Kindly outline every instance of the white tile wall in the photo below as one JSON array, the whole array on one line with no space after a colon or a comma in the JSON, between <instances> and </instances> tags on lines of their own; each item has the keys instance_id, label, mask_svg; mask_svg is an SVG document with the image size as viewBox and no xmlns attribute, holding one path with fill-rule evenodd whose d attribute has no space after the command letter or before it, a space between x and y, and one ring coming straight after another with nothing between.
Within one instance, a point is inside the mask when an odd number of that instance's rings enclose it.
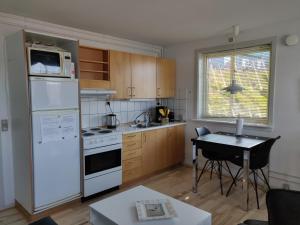
<instances>
[{"instance_id":1,"label":"white tile wall","mask_svg":"<svg viewBox=\"0 0 300 225\"><path fill-rule=\"evenodd\" d=\"M162 100L161 104L163 105L167 105L170 110L175 112L175 119L180 120L187 120L192 119L193 115L193 100L192 91L188 89L177 89L175 98L166 99Z\"/></svg>"},{"instance_id":2,"label":"white tile wall","mask_svg":"<svg viewBox=\"0 0 300 225\"><path fill-rule=\"evenodd\" d=\"M111 113L109 108L106 104L106 101L101 98L89 97L81 98L81 112L82 128L85 128L99 126L105 126L106 121L105 120L105 115ZM147 111L156 106L156 101L154 100L152 101L110 101L111 107L113 111L117 116L121 123L126 123L131 122L140 114L145 111Z\"/></svg>"},{"instance_id":3,"label":"white tile wall","mask_svg":"<svg viewBox=\"0 0 300 225\"><path fill-rule=\"evenodd\" d=\"M110 108L106 105L106 101L102 98L88 97L81 97L81 110L82 128L92 127L99 126L105 126L105 115L111 113ZM156 107L156 100L151 101L110 101L112 109L121 123L126 123L131 122L140 114L145 111L148 111ZM191 119L193 114L192 105L192 94L191 90L185 89L178 89L176 93L176 97L168 99L160 99L159 101L161 105L165 105L169 107L171 111L175 112L175 119L180 120L184 120Z\"/></svg>"}]
</instances>

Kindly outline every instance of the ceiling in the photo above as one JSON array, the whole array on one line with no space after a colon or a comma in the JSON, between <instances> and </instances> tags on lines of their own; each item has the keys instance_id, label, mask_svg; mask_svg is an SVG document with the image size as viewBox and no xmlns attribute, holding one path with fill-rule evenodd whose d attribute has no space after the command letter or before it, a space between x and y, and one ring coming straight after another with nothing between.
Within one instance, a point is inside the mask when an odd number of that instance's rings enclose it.
<instances>
[{"instance_id":1,"label":"ceiling","mask_svg":"<svg viewBox=\"0 0 300 225\"><path fill-rule=\"evenodd\" d=\"M250 29L264 25L294 18L299 17L300 0L20 0L0 0L0 11L28 17L58 24L134 40L165 46L205 38L224 33L234 24L239 24L242 30Z\"/></svg>"}]
</instances>

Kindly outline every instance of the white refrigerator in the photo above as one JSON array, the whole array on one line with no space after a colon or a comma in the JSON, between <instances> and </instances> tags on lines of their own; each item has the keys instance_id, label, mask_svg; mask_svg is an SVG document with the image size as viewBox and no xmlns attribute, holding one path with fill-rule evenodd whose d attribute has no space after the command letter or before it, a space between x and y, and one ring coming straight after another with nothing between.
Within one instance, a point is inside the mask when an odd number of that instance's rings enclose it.
<instances>
[{"instance_id":1,"label":"white refrigerator","mask_svg":"<svg viewBox=\"0 0 300 225\"><path fill-rule=\"evenodd\" d=\"M74 199L80 196L80 144L78 88L78 80L62 78L52 78L30 77L31 108L32 112L33 152L33 178L34 206L36 212Z\"/></svg>"}]
</instances>

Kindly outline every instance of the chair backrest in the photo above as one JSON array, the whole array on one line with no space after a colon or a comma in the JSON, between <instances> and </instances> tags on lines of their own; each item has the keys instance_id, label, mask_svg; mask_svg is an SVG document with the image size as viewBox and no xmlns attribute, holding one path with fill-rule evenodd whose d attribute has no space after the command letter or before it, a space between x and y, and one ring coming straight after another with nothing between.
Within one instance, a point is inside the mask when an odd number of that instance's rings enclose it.
<instances>
[{"instance_id":1,"label":"chair backrest","mask_svg":"<svg viewBox=\"0 0 300 225\"><path fill-rule=\"evenodd\" d=\"M300 223L300 192L298 191L282 190L278 189L274 189L269 191L268 192L266 198L267 205L268 211L268 215L269 225L299 225Z\"/></svg>"},{"instance_id":2,"label":"chair backrest","mask_svg":"<svg viewBox=\"0 0 300 225\"><path fill-rule=\"evenodd\" d=\"M271 149L276 140L280 139L280 136L277 137L268 139L264 144L263 144L259 146L251 151L250 160L250 168L253 169L257 169L265 167L269 162L269 157Z\"/></svg>"},{"instance_id":3,"label":"chair backrest","mask_svg":"<svg viewBox=\"0 0 300 225\"><path fill-rule=\"evenodd\" d=\"M196 132L199 138L199 136L202 136L208 134L210 134L211 133L208 128L204 127L198 127L200 128L195 128Z\"/></svg>"}]
</instances>

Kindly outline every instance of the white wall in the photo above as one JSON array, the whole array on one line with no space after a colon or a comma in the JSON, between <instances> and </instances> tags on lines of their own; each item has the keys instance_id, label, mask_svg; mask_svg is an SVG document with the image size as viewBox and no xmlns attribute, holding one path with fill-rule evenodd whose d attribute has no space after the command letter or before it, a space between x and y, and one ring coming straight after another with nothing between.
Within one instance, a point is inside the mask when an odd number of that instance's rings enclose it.
<instances>
[{"instance_id":1,"label":"white wall","mask_svg":"<svg viewBox=\"0 0 300 225\"><path fill-rule=\"evenodd\" d=\"M275 36L279 37L279 42L277 48L276 79L275 83L274 110L274 129L270 130L247 128L245 133L268 136L274 136L281 135L282 137L274 146L271 153L270 174L270 179L272 186L281 187L283 183L289 183L291 188L300 190L300 89L300 44L292 47L288 47L282 44L282 38L288 34L298 34L300 37L300 19L287 21L242 32L238 40L243 41L253 40ZM193 96L195 96L195 50L198 49L217 46L226 44L227 37L214 37L206 39L169 47L165 50L166 57L176 58L177 64L177 88L192 90ZM190 139L195 136L195 127L204 125L214 130L234 131L234 127L230 125L189 121L187 126L186 141L186 162L191 164L191 144ZM188 108L191 110L195 107L193 100L191 104Z\"/></svg>"},{"instance_id":2,"label":"white wall","mask_svg":"<svg viewBox=\"0 0 300 225\"><path fill-rule=\"evenodd\" d=\"M3 13L0 12L0 120L4 119L8 119L10 124L9 104L8 100L7 77L5 50L5 37L10 34L18 31L24 29L31 31L64 37L67 37L79 40L80 44L90 46L107 49L113 49L117 50L156 56L161 55L162 48L159 46L123 39L101 34L86 31L63 26L48 23L27 18L12 15ZM0 132L0 209L14 205L14 182L13 169L12 150L11 135L10 131L6 132Z\"/></svg>"}]
</instances>

